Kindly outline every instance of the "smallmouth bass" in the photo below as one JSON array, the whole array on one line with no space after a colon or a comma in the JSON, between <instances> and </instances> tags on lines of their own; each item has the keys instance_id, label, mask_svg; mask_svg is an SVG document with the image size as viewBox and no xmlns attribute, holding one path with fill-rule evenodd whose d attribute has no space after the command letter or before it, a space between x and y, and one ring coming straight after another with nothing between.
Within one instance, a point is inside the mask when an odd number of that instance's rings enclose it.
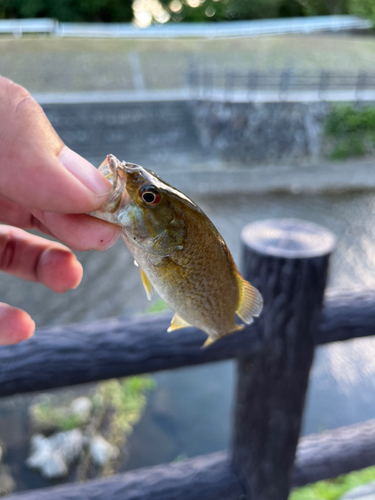
<instances>
[{"instance_id":1,"label":"smallmouth bass","mask_svg":"<svg viewBox=\"0 0 375 500\"><path fill-rule=\"evenodd\" d=\"M260 314L263 302L259 291L242 278L223 239L212 223L197 205L181 192L164 182L152 172L138 165L120 161L110 154L98 169L112 184L112 189L107 201L100 209L90 214L96 217L121 226L123 239L139 268L143 284L149 300L153 287L175 313L168 331L193 326L202 330L208 335L204 347L233 332L243 329L244 325L238 325L235 321L236 313L244 323L249 324Z\"/></svg>"}]
</instances>

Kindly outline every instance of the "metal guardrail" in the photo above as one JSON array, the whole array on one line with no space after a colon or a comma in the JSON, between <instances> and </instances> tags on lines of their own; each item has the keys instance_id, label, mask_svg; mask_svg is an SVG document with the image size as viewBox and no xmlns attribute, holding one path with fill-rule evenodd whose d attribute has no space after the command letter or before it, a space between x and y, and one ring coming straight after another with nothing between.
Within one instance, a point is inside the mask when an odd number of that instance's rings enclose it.
<instances>
[{"instance_id":1,"label":"metal guardrail","mask_svg":"<svg viewBox=\"0 0 375 500\"><path fill-rule=\"evenodd\" d=\"M318 72L298 72L291 69L285 69L281 71L266 71L229 69L216 66L197 63L191 63L188 72L188 85L191 91L191 95L195 97L207 97L215 95L247 94L251 95L276 94L281 100L289 94L297 94L316 93L320 98L329 93L353 93L353 97L370 92L375 92L375 73L371 73L361 70L356 73L352 72L332 72L325 70Z\"/></svg>"},{"instance_id":2,"label":"metal guardrail","mask_svg":"<svg viewBox=\"0 0 375 500\"><path fill-rule=\"evenodd\" d=\"M0 34L12 34L17 37L22 36L22 34L27 33L49 34L52 35L56 33L58 22L52 19L45 18L41 19L21 19L17 20L13 19L0 19Z\"/></svg>"},{"instance_id":3,"label":"metal guardrail","mask_svg":"<svg viewBox=\"0 0 375 500\"><path fill-rule=\"evenodd\" d=\"M372 25L370 21L354 16L318 16L314 17L278 19L270 19L246 21L232 21L212 23L169 23L157 26L153 25L146 28L139 28L129 23L61 23L51 19L0 20L0 33L8 33L19 37L24 33L42 33L60 37L88 37L111 38L163 38L196 37L218 38L223 37L244 37L266 35L309 33L322 31L363 30L369 29Z\"/></svg>"}]
</instances>

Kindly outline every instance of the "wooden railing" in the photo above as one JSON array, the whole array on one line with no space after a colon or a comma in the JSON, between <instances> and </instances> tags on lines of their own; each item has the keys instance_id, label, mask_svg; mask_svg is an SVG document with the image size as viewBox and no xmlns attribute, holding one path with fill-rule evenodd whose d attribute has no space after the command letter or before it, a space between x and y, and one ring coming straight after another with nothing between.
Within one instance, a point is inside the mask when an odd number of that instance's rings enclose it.
<instances>
[{"instance_id":1,"label":"wooden railing","mask_svg":"<svg viewBox=\"0 0 375 500\"><path fill-rule=\"evenodd\" d=\"M231 450L171 464L142 469L103 479L10 495L7 500L71 500L76 498L88 500L286 500L292 486L299 486L375 464L375 422L371 421L361 424L299 439L301 421L314 347L319 344L375 334L375 291L337 291L327 294L323 303L329 259L335 242L332 234L320 226L295 220L273 220L248 225L243 231L243 275L259 288L264 298L264 309L260 318L242 332L228 336L204 350L200 348L205 338L203 333L193 328L166 334L171 315L124 319L40 330L30 341L0 349L0 396L54 388L111 378L236 358L238 367L237 389Z\"/></svg>"}]
</instances>

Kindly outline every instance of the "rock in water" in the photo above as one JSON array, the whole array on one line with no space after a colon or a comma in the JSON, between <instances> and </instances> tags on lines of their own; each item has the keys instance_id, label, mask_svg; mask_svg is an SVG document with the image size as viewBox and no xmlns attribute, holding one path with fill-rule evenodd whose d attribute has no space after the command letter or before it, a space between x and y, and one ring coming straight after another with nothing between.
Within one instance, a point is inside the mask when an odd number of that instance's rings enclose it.
<instances>
[{"instance_id":1,"label":"rock in water","mask_svg":"<svg viewBox=\"0 0 375 500\"><path fill-rule=\"evenodd\" d=\"M73 414L77 415L82 423L87 423L90 418L93 407L93 405L91 401L88 397L80 397L75 399L71 402L70 407L73 413Z\"/></svg>"},{"instance_id":2,"label":"rock in water","mask_svg":"<svg viewBox=\"0 0 375 500\"><path fill-rule=\"evenodd\" d=\"M16 487L16 484L13 478L10 473L9 468L6 466L2 465L1 467L0 465L0 496L8 495L14 491Z\"/></svg>"},{"instance_id":3,"label":"rock in water","mask_svg":"<svg viewBox=\"0 0 375 500\"><path fill-rule=\"evenodd\" d=\"M90 454L95 465L102 467L110 461L118 458L120 453L118 448L112 445L107 441L100 435L96 435L91 439L90 444Z\"/></svg>"},{"instance_id":4,"label":"rock in water","mask_svg":"<svg viewBox=\"0 0 375 500\"><path fill-rule=\"evenodd\" d=\"M74 462L79 456L82 450L84 438L82 433L78 428L70 431L57 433L48 438L38 434L33 436L31 440L31 454L26 461L26 465L31 468L39 469L43 476L47 478L57 478L67 476L70 464Z\"/></svg>"}]
</instances>

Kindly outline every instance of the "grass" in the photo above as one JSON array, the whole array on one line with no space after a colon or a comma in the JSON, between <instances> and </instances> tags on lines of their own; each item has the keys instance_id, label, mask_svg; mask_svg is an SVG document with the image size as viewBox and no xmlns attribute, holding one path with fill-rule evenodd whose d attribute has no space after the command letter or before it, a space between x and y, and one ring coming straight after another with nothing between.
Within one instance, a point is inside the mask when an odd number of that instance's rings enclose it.
<instances>
[{"instance_id":1,"label":"grass","mask_svg":"<svg viewBox=\"0 0 375 500\"><path fill-rule=\"evenodd\" d=\"M132 431L134 426L140 419L144 411L147 402L146 393L156 388L156 382L148 376L137 376L121 379L114 379L100 383L97 392L97 400L94 402L100 401L104 406L112 408L113 412L108 439L113 444L117 446L121 445L124 440Z\"/></svg>"},{"instance_id":2,"label":"grass","mask_svg":"<svg viewBox=\"0 0 375 500\"><path fill-rule=\"evenodd\" d=\"M80 427L83 423L79 415L76 414L66 408L62 408L54 407L50 402L47 401L34 405L30 408L33 414L33 420L40 424L52 426L65 431Z\"/></svg>"},{"instance_id":3,"label":"grass","mask_svg":"<svg viewBox=\"0 0 375 500\"><path fill-rule=\"evenodd\" d=\"M306 35L304 36L273 36L210 40L206 39L142 40L107 39L71 39L27 37L16 39L8 37L0 37L0 74L12 79L25 86L32 92L122 90L134 88L129 53L137 54L146 88L164 88L179 87L186 84L186 73L188 62L193 56L210 63L234 68L269 69L279 70L286 67L307 71L319 71L323 69L339 71L349 69L354 72L360 69L372 71L375 66L375 38L371 37L342 35Z\"/></svg>"},{"instance_id":4,"label":"grass","mask_svg":"<svg viewBox=\"0 0 375 500\"><path fill-rule=\"evenodd\" d=\"M346 474L333 479L321 481L292 491L289 500L337 500L346 492L354 488L375 480L375 467L370 467L368 468Z\"/></svg>"}]
</instances>

